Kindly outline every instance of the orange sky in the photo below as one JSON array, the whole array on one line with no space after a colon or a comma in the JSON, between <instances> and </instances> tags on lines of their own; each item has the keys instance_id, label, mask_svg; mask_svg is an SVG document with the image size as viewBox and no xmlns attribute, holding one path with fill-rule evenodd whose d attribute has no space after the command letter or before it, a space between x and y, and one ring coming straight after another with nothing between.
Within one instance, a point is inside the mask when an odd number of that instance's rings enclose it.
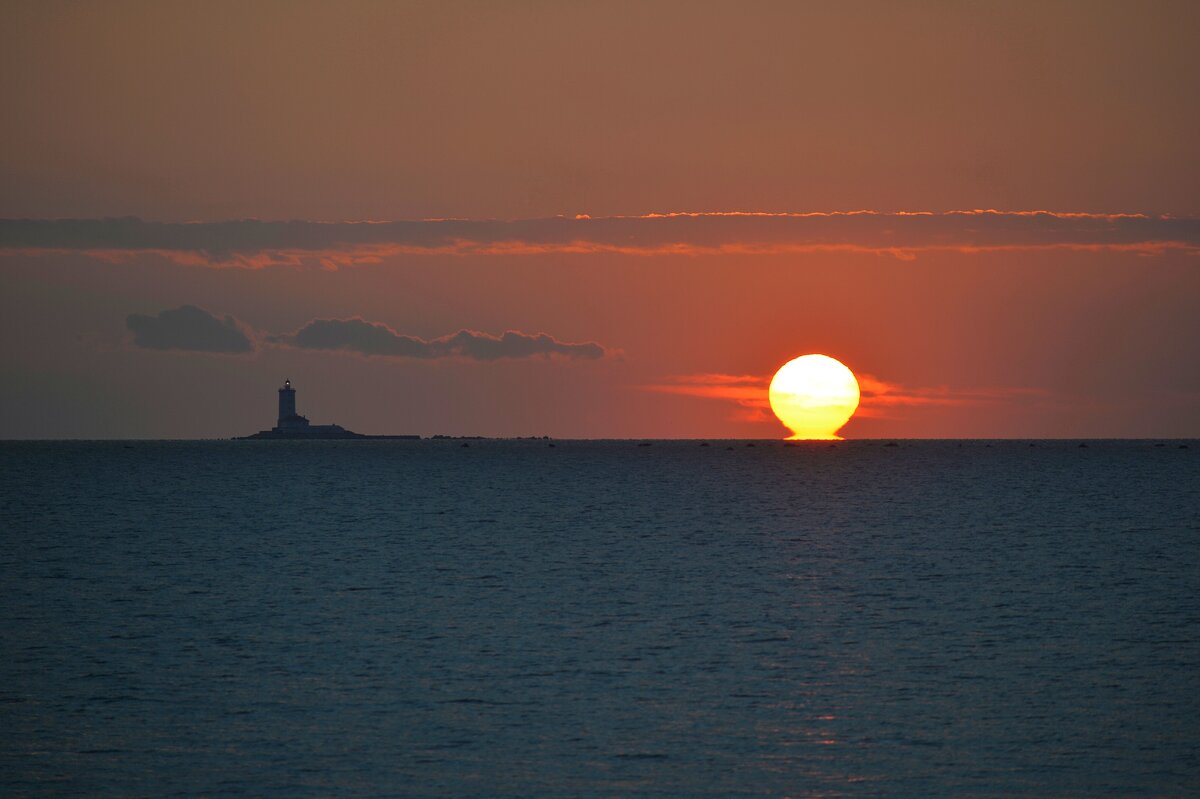
<instances>
[{"instance_id":1,"label":"orange sky","mask_svg":"<svg viewBox=\"0 0 1200 799\"><path fill-rule=\"evenodd\" d=\"M274 422L274 390L286 375L298 385L300 412L365 432L642 437L783 437L787 432L761 408L761 392L778 365L808 351L837 356L861 377L864 404L843 436L1200 436L1200 206L1198 9L1193 3L906 4L478 3L7 4L0 29L0 437L176 437L244 435ZM643 216L731 211L820 214L812 216ZM370 228L316 222L458 219ZM279 228L230 220L296 220Z\"/></svg>"}]
</instances>

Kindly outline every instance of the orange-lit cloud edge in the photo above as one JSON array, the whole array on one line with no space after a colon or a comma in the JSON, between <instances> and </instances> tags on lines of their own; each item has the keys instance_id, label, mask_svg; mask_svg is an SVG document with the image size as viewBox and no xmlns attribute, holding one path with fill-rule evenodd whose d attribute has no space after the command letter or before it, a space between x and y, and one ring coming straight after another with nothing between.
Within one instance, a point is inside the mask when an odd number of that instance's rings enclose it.
<instances>
[{"instance_id":1,"label":"orange-lit cloud edge","mask_svg":"<svg viewBox=\"0 0 1200 799\"><path fill-rule=\"evenodd\" d=\"M23 255L80 254L107 261L122 261L141 256L157 256L185 266L250 268L314 266L333 269L405 256L575 255L612 254L635 256L764 255L830 252L872 254L908 260L934 252L1109 251L1157 256L1172 251L1200 255L1200 218L1139 214L978 209L949 211L678 212L625 216L590 217L585 214L528 220L448 219L343 222L238 220L223 222L149 222L134 218L104 219L0 219L0 253Z\"/></svg>"}]
</instances>

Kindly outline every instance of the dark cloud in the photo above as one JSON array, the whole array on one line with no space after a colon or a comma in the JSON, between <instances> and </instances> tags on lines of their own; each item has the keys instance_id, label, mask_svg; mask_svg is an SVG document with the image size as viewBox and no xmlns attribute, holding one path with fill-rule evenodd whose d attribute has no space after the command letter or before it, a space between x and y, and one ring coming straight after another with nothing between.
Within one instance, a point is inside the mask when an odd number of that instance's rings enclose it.
<instances>
[{"instance_id":1,"label":"dark cloud","mask_svg":"<svg viewBox=\"0 0 1200 799\"><path fill-rule=\"evenodd\" d=\"M209 223L157 223L135 219L0 220L0 250L74 250L115 257L142 252L157 252L187 263L251 267L318 261L330 266L369 261L404 253L445 253L450 254L619 252L632 254L737 252L750 254L818 250L851 250L887 253L903 257L929 250L971 251L1034 248L1124 249L1145 252L1179 249L1200 252L1200 219L1132 214L1084 214L1037 211L1008 212L977 210L928 213L839 212L794 214L742 213L659 214L631 217L562 217L514 221L462 219L388 222L236 221Z\"/></svg>"},{"instance_id":2,"label":"dark cloud","mask_svg":"<svg viewBox=\"0 0 1200 799\"><path fill-rule=\"evenodd\" d=\"M163 350L180 350L219 353L244 353L254 350L254 343L243 326L232 316L219 317L193 305L184 305L178 308L162 311L156 316L132 314L127 317L126 323L133 336L134 343L140 347Z\"/></svg>"},{"instance_id":3,"label":"dark cloud","mask_svg":"<svg viewBox=\"0 0 1200 799\"><path fill-rule=\"evenodd\" d=\"M510 330L498 336L464 329L454 334L430 340L398 333L385 325L356 318L312 320L293 334L262 336L269 343L300 349L344 351L370 356L434 359L455 357L483 361L511 358L558 356L574 359L599 359L607 354L605 348L594 342L563 342L545 333L529 334ZM245 353L256 349L252 330L231 316L220 317L196 306L184 305L178 308L163 311L154 316L132 313L125 321L137 346L151 349L222 353Z\"/></svg>"},{"instance_id":4,"label":"dark cloud","mask_svg":"<svg viewBox=\"0 0 1200 799\"><path fill-rule=\"evenodd\" d=\"M522 358L554 355L577 359L598 359L606 354L605 348L593 342L579 343L562 342L544 333L532 335L510 330L497 337L476 331L462 330L452 335L430 340L401 334L382 324L352 318L348 319L319 319L309 322L294 334L269 338L272 342L302 349L347 351L369 356L400 357L427 359L458 357L479 360L494 360L502 358Z\"/></svg>"}]
</instances>

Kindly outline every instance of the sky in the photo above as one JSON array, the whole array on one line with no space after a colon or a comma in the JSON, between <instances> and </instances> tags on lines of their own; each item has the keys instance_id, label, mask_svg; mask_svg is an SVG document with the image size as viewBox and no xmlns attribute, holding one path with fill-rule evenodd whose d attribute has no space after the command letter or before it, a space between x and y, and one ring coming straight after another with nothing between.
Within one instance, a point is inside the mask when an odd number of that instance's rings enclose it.
<instances>
[{"instance_id":1,"label":"sky","mask_svg":"<svg viewBox=\"0 0 1200 799\"><path fill-rule=\"evenodd\" d=\"M277 386L291 378L301 414L365 433L638 438L787 436L765 403L769 377L787 360L814 351L840 359L857 374L864 397L845 437L1200 437L1200 167L1200 50L1200 6L1194 3L424 2L42 2L0 4L0 438L216 438L248 434L274 424Z\"/></svg>"}]
</instances>

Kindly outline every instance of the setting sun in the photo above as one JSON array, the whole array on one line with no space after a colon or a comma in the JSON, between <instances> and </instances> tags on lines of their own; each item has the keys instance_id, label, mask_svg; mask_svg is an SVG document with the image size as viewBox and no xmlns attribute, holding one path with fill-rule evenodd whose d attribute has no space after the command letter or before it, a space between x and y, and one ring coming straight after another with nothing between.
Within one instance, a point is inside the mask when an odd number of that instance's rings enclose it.
<instances>
[{"instance_id":1,"label":"setting sun","mask_svg":"<svg viewBox=\"0 0 1200 799\"><path fill-rule=\"evenodd\" d=\"M837 431L849 421L859 404L860 394L858 382L850 369L836 359L821 354L809 354L791 360L777 371L770 384L769 399L773 413L793 432L791 439L838 439Z\"/></svg>"}]
</instances>

